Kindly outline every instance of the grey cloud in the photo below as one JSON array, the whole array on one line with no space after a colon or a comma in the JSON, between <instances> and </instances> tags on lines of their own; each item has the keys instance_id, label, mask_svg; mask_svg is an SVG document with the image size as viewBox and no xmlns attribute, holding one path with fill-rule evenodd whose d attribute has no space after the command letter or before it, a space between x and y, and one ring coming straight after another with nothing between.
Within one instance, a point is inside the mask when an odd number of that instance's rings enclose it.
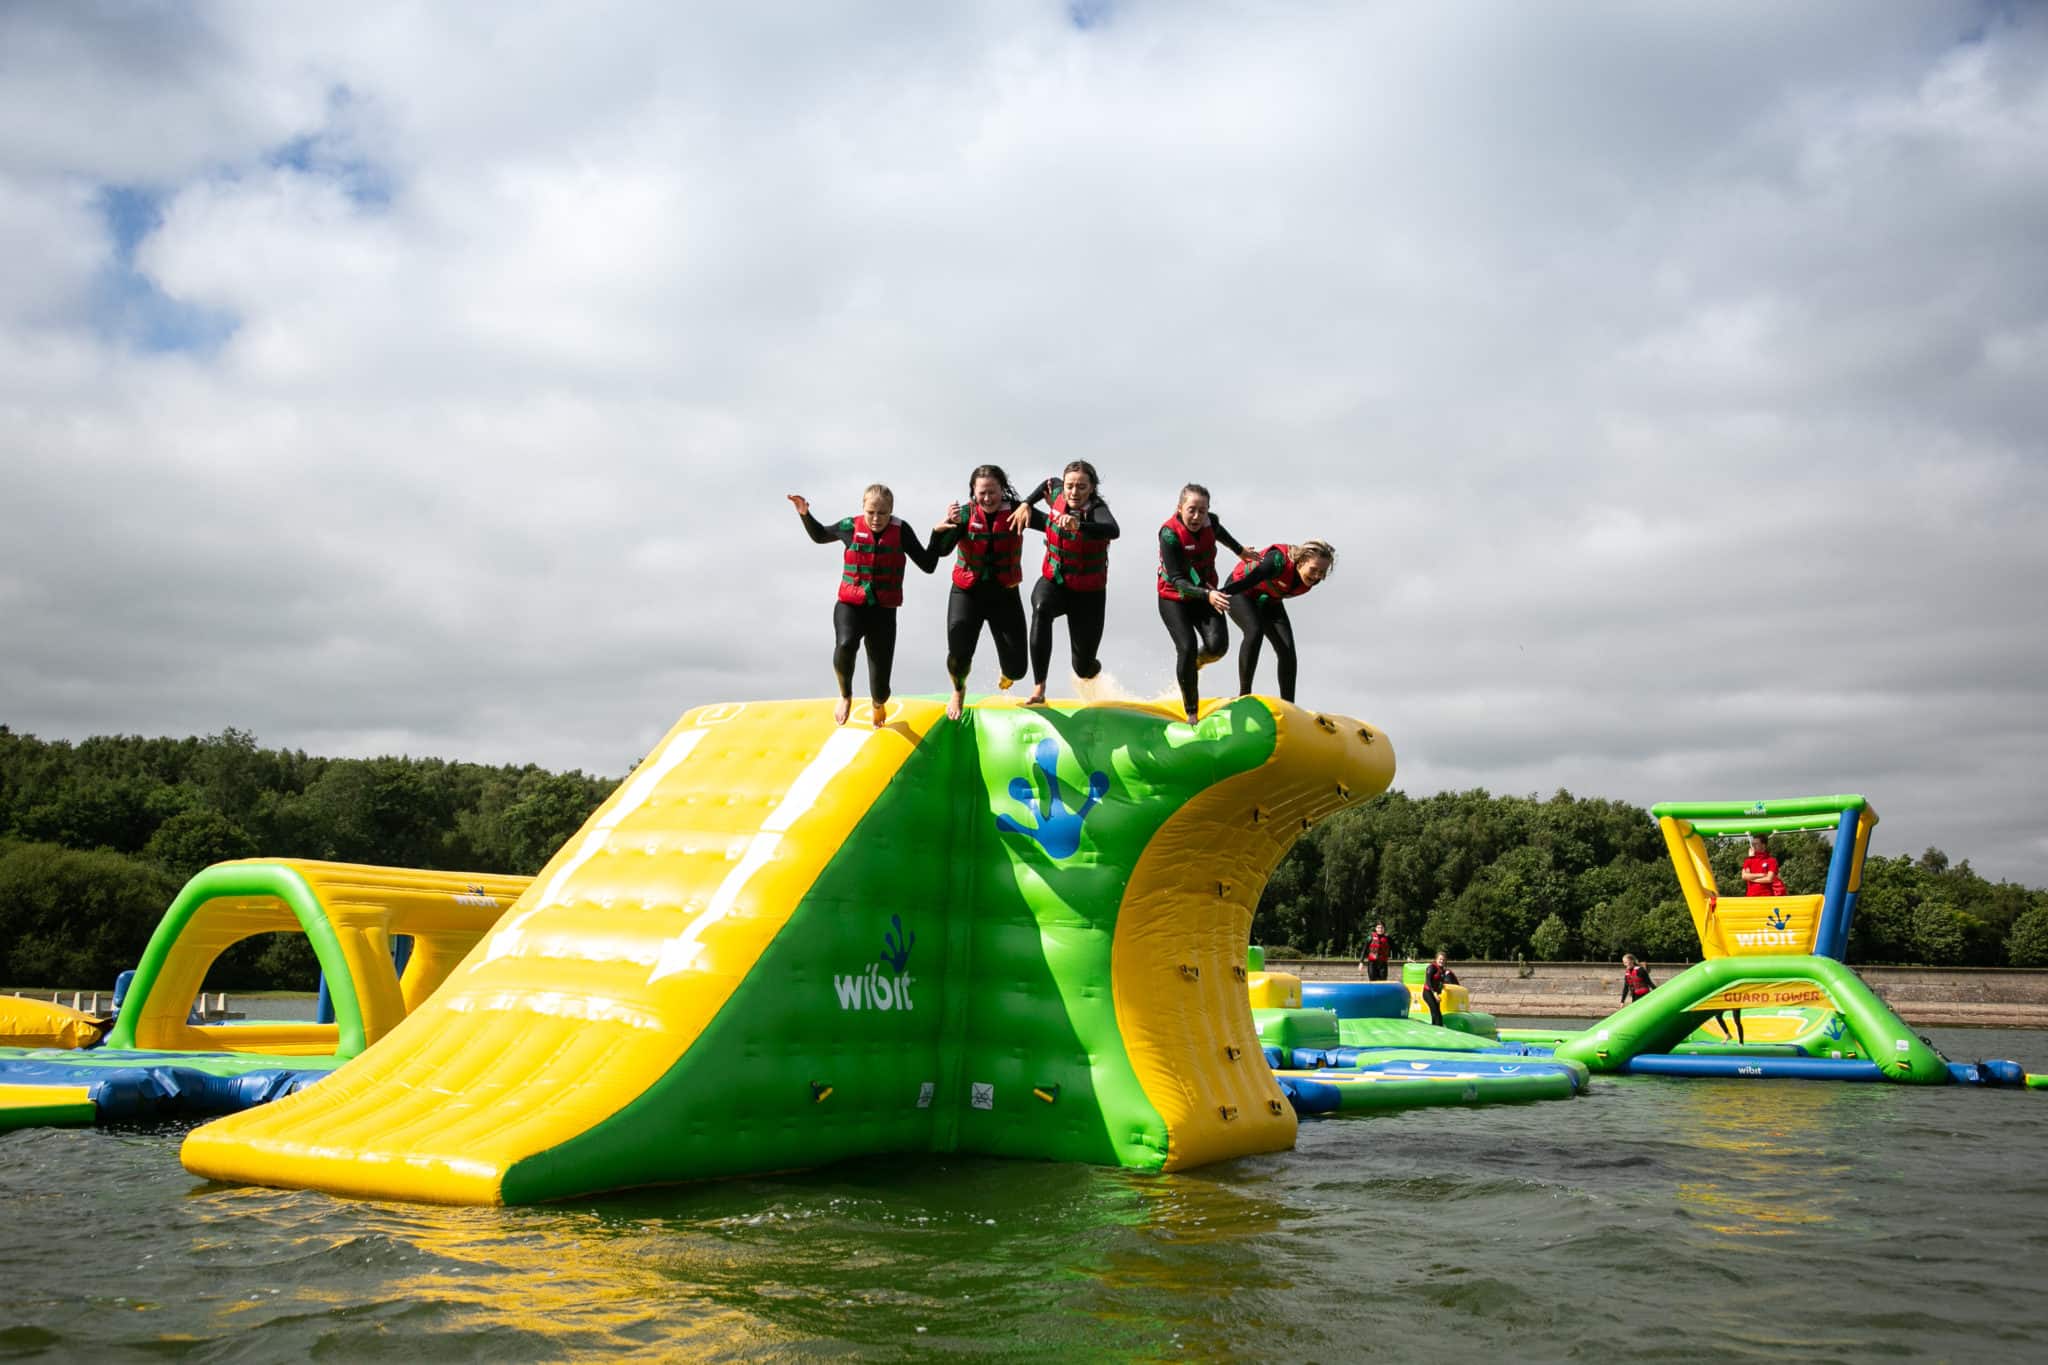
<instances>
[{"instance_id":1,"label":"grey cloud","mask_svg":"<svg viewBox=\"0 0 2048 1365\"><path fill-rule=\"evenodd\" d=\"M1386 727L1412 792L1444 785L1656 799L1864 789L1885 814L1880 848L1939 844L1990 872L2043 882L2042 443L2048 388L2046 20L2025 9L1726 5L1131 7L1082 32L1060 7L609 9L162 10L161 64L91 11L25 10L45 74L87 109L116 104L144 62L153 131L110 117L108 146L87 151L30 121L0 149L0 240L25 243L47 283L0 291L0 451L13 492L0 512L0 720L50 734L250 727L266 741L346 754L393 749L619 772L693 702L826 693L834 554L805 540L781 495L845 515L872 477L893 484L905 519L928 526L983 459L1026 481L1090 457L1122 521L1104 658L1127 691L1164 695L1171 667L1151 600L1150 533L1187 477L1211 484L1226 524L1256 542L1325 535L1343 552L1337 577L1297 606L1304 699ZM241 319L217 357L139 356L95 342L64 303L93 262L54 244L83 187L107 179L162 183L166 220L136 257L165 292ZM915 579L901 623L900 688L940 688L944 581ZM351 167L371 167L389 199L352 192ZM1203 675L1212 696L1235 685L1229 662Z\"/></svg>"}]
</instances>

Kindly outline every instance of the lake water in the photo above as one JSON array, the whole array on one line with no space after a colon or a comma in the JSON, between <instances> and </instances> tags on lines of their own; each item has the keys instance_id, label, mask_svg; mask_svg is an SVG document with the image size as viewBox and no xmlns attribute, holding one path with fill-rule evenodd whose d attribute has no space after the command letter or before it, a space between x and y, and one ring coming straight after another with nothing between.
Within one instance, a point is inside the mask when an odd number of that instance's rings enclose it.
<instances>
[{"instance_id":1,"label":"lake water","mask_svg":"<svg viewBox=\"0 0 2048 1365\"><path fill-rule=\"evenodd\" d=\"M1296 1151L1169 1177L984 1159L899 1159L533 1209L450 1209L342 1201L315 1194L211 1186L187 1176L175 1159L182 1129L38 1131L0 1137L0 1358L142 1356L191 1360L685 1358L971 1355L998 1357L1521 1360L2048 1359L2041 1295L2048 1284L2048 1092L1644 1078L1600 1081L1577 1101L1304 1123ZM1928 1031L1951 1058L2006 1056L2048 1072L2048 1031Z\"/></svg>"}]
</instances>

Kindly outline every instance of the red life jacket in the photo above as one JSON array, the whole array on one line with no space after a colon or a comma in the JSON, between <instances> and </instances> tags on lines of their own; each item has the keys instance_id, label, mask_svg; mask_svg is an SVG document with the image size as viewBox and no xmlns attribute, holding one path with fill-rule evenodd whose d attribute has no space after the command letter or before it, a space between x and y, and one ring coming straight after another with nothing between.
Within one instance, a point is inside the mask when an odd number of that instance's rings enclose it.
<instances>
[{"instance_id":1,"label":"red life jacket","mask_svg":"<svg viewBox=\"0 0 2048 1365\"><path fill-rule=\"evenodd\" d=\"M1264 560L1266 556L1275 551L1281 552L1285 558L1285 566L1279 577L1262 581L1254 585L1245 595L1279 598L1291 598L1307 593L1312 586L1301 579L1293 560L1293 546L1285 544L1273 544L1260 551L1258 561L1240 561L1231 574L1231 582L1241 581L1248 570Z\"/></svg>"},{"instance_id":2,"label":"red life jacket","mask_svg":"<svg viewBox=\"0 0 2048 1365\"><path fill-rule=\"evenodd\" d=\"M853 518L853 541L845 549L838 601L854 605L872 604L892 608L901 606L906 555L902 547L902 523L893 516L879 535L871 530L864 515Z\"/></svg>"},{"instance_id":3,"label":"red life jacket","mask_svg":"<svg viewBox=\"0 0 2048 1365\"><path fill-rule=\"evenodd\" d=\"M1365 954L1367 960L1375 963L1387 961L1390 955L1391 942L1390 937L1384 934L1376 933L1369 938Z\"/></svg>"},{"instance_id":4,"label":"red life jacket","mask_svg":"<svg viewBox=\"0 0 2048 1365\"><path fill-rule=\"evenodd\" d=\"M1178 540L1190 572L1204 587L1213 589L1218 582L1215 568L1216 544L1213 521L1206 521L1200 533L1190 533L1177 512L1162 524L1162 530L1173 532ZM1169 581L1163 557L1157 573L1157 596L1171 600L1192 600L1177 585Z\"/></svg>"},{"instance_id":5,"label":"red life jacket","mask_svg":"<svg viewBox=\"0 0 2048 1365\"><path fill-rule=\"evenodd\" d=\"M954 585L965 590L992 577L1002 587L1017 587L1021 582L1022 533L1009 530L1008 519L1014 506L1006 501L1001 510L992 517L986 515L978 504L971 504L968 518L960 535L952 577Z\"/></svg>"},{"instance_id":6,"label":"red life jacket","mask_svg":"<svg viewBox=\"0 0 2048 1365\"><path fill-rule=\"evenodd\" d=\"M1045 532L1046 551L1042 566L1042 576L1075 591L1099 592L1106 590L1108 551L1108 541L1065 535L1050 519ZM1064 516L1067 510L1066 498L1062 495L1051 501L1049 518Z\"/></svg>"},{"instance_id":7,"label":"red life jacket","mask_svg":"<svg viewBox=\"0 0 2048 1365\"><path fill-rule=\"evenodd\" d=\"M1632 998L1638 999L1648 994L1653 988L1645 968L1639 964L1628 969L1625 974L1625 985Z\"/></svg>"}]
</instances>

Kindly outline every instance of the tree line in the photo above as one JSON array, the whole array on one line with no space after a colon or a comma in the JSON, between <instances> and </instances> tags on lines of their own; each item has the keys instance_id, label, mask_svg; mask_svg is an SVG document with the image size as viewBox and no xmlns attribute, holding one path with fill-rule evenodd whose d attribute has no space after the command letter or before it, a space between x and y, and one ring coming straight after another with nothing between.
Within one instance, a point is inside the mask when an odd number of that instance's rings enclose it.
<instances>
[{"instance_id":1,"label":"tree line","mask_svg":"<svg viewBox=\"0 0 2048 1365\"><path fill-rule=\"evenodd\" d=\"M0 725L0 983L16 986L110 986L116 973L134 965L168 904L189 876L216 861L253 856L293 857L477 872L534 874L616 786L617 779L524 766L496 766L413 758L335 759L260 747L252 734L232 728L204 738L95 737L75 743L41 740ZM208 981L208 989L310 988L317 969L302 939L279 935L229 951Z\"/></svg>"},{"instance_id":2,"label":"tree line","mask_svg":"<svg viewBox=\"0 0 2048 1365\"><path fill-rule=\"evenodd\" d=\"M412 758L332 759L262 747L244 730L176 740L121 736L49 742L0 727L0 984L91 986L134 964L177 889L198 869L231 858L261 855L533 875L615 787L617 779L524 766L494 766ZM1253 936L1279 952L1356 956L1375 921L1384 921L1401 952L1420 957L1441 947L1461 958L1610 961L1626 950L1665 962L1697 957L1698 943L1660 836L1646 809L1601 798L1500 796L1476 790L1415 799L1394 791L1318 824L1277 867L1258 906ZM1852 962L2048 967L2048 892L1986 879L1932 847L1918 857L1869 858L1849 947ZM225 956L208 988L308 987L313 961L301 940L276 935ZM1823 885L1831 846L1820 834L1774 838L1788 887L1815 892ZM1740 841L1724 841L1713 852L1718 883L1739 886Z\"/></svg>"},{"instance_id":3,"label":"tree line","mask_svg":"<svg viewBox=\"0 0 2048 1365\"><path fill-rule=\"evenodd\" d=\"M1698 940L1660 833L1647 810L1626 803L1559 792L1547 800L1474 790L1415 799L1396 791L1338 814L1309 831L1274 871L1254 917L1254 940L1314 956L1357 956L1376 921L1384 922L1399 951L1417 958L1441 949L1464 958L1612 961L1625 951L1661 961L1690 961L1699 955ZM1849 943L1850 961L1890 964L1981 966L2048 966L2048 891L1987 879L1931 846L1920 857L1868 857ZM1771 839L1789 889L1821 891L1832 851L1831 836L1798 833ZM1743 840L1711 845L1717 885L1737 888Z\"/></svg>"}]
</instances>

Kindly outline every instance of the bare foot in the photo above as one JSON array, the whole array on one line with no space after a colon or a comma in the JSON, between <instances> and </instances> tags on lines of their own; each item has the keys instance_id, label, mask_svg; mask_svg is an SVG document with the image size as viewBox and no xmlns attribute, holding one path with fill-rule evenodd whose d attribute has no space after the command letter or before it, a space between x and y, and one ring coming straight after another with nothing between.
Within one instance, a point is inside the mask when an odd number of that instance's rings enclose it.
<instances>
[{"instance_id":1,"label":"bare foot","mask_svg":"<svg viewBox=\"0 0 2048 1365\"><path fill-rule=\"evenodd\" d=\"M851 704L850 697L841 697L836 705L834 714L835 724L843 726L849 718Z\"/></svg>"},{"instance_id":2,"label":"bare foot","mask_svg":"<svg viewBox=\"0 0 2048 1365\"><path fill-rule=\"evenodd\" d=\"M952 693L947 706L947 718L956 721L961 719L964 706L964 690L957 689Z\"/></svg>"},{"instance_id":3,"label":"bare foot","mask_svg":"<svg viewBox=\"0 0 2048 1365\"><path fill-rule=\"evenodd\" d=\"M873 703L871 711L871 724L878 729L882 728L887 724L886 703Z\"/></svg>"},{"instance_id":4,"label":"bare foot","mask_svg":"<svg viewBox=\"0 0 2048 1365\"><path fill-rule=\"evenodd\" d=\"M1191 708L1186 711L1186 722L1191 726L1197 724L1199 717L1198 709Z\"/></svg>"},{"instance_id":5,"label":"bare foot","mask_svg":"<svg viewBox=\"0 0 2048 1365\"><path fill-rule=\"evenodd\" d=\"M1026 699L1025 704L1029 706L1037 706L1046 704L1045 686L1041 684L1034 688L1032 692Z\"/></svg>"}]
</instances>

